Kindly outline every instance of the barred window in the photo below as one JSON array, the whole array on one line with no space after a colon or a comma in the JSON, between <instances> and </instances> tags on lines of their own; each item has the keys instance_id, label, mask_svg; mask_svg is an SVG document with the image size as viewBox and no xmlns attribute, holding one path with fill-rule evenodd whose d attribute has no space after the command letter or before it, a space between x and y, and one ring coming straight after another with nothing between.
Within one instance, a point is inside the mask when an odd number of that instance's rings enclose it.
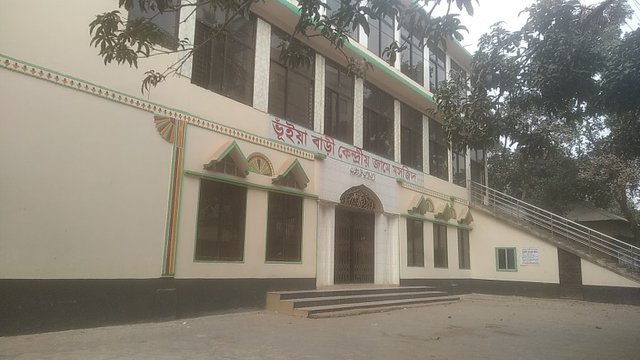
<instances>
[{"instance_id":1,"label":"barred window","mask_svg":"<svg viewBox=\"0 0 640 360\"><path fill-rule=\"evenodd\" d=\"M407 266L420 267L424 267L424 248L423 225L422 221L411 219L407 219Z\"/></svg>"},{"instance_id":2,"label":"barred window","mask_svg":"<svg viewBox=\"0 0 640 360\"><path fill-rule=\"evenodd\" d=\"M301 261L302 229L302 210L303 198L296 196L271 192L269 195L268 205L267 244L266 261L290 261L297 262Z\"/></svg>"},{"instance_id":3,"label":"barred window","mask_svg":"<svg viewBox=\"0 0 640 360\"><path fill-rule=\"evenodd\" d=\"M255 46L256 20L254 16L243 17L238 15L228 25L228 30L213 36L214 29L223 24L230 15L208 6L203 6L197 9L194 45L195 49L193 54L192 83L248 105L252 104L253 94Z\"/></svg>"},{"instance_id":4,"label":"barred window","mask_svg":"<svg viewBox=\"0 0 640 360\"><path fill-rule=\"evenodd\" d=\"M448 268L448 260L447 237L447 226L442 224L434 224L433 229L434 255L434 268Z\"/></svg>"}]
</instances>

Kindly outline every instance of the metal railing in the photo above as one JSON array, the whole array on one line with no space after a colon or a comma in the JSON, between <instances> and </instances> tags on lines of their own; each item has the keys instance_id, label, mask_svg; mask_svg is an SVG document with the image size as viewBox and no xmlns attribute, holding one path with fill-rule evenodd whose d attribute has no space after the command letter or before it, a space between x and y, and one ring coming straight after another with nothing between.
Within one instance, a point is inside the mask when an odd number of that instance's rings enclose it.
<instances>
[{"instance_id":1,"label":"metal railing","mask_svg":"<svg viewBox=\"0 0 640 360\"><path fill-rule=\"evenodd\" d=\"M600 257L609 262L614 262L635 272L640 274L640 248L611 237L553 213L530 204L476 182L470 182L470 203L483 208L498 216L509 218L521 225L530 227L536 230L547 232L552 239L563 240L568 240L568 244L577 247L591 255Z\"/></svg>"}]
</instances>

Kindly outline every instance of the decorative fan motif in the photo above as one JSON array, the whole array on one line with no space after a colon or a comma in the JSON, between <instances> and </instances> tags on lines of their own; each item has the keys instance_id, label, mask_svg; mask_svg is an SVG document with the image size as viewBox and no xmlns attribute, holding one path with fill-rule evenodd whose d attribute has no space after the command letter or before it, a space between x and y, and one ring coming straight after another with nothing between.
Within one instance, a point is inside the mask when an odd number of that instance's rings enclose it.
<instances>
[{"instance_id":1,"label":"decorative fan motif","mask_svg":"<svg viewBox=\"0 0 640 360\"><path fill-rule=\"evenodd\" d=\"M249 171L262 175L267 176L273 176L273 171L274 173L273 167L269 159L265 155L258 153L252 153L248 158Z\"/></svg>"},{"instance_id":2,"label":"decorative fan motif","mask_svg":"<svg viewBox=\"0 0 640 360\"><path fill-rule=\"evenodd\" d=\"M174 137L175 119L169 117L158 115L154 115L154 122L157 130L163 139L170 143L174 143Z\"/></svg>"}]
</instances>

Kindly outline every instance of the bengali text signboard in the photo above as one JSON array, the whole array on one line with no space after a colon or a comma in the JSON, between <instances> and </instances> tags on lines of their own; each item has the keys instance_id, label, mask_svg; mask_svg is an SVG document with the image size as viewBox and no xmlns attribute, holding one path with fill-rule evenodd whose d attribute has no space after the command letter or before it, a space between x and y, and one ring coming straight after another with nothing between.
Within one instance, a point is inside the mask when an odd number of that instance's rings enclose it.
<instances>
[{"instance_id":1,"label":"bengali text signboard","mask_svg":"<svg viewBox=\"0 0 640 360\"><path fill-rule=\"evenodd\" d=\"M401 178L408 182L422 186L424 183L424 177L423 173L379 156L372 154L354 146L342 142L326 135L316 133L312 131L287 121L272 116L270 131L271 138L294 146L300 147L315 153L321 153L328 157L352 164L371 172L397 178ZM361 176L375 181L375 177L370 174L356 171L351 171L352 175Z\"/></svg>"}]
</instances>

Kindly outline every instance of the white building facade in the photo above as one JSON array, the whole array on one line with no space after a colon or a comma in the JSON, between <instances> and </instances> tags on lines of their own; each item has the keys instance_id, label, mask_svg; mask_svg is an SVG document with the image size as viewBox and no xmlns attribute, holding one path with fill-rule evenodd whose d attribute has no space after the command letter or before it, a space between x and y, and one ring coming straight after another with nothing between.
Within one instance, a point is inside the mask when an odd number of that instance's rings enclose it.
<instances>
[{"instance_id":1,"label":"white building facade","mask_svg":"<svg viewBox=\"0 0 640 360\"><path fill-rule=\"evenodd\" d=\"M378 56L386 41L401 40L404 33L391 20L374 23L369 37L362 31L344 48L348 55L367 59L373 66L364 80L348 73L344 58L319 38L301 39L316 53L312 66L293 70L278 60L278 42L297 20L297 8L286 0L268 0L254 4L249 17L234 22L234 31L221 40L209 41L182 67L181 76L170 78L146 96L139 93L145 71L166 67L179 59L177 53L141 61L138 67L106 65L89 44L88 24L98 14L116 9L118 1L94 2L76 0L30 7L28 2L13 0L0 3L0 99L4 113L0 125L0 258L1 318L7 319L0 332L10 334L195 315L221 309L263 306L265 291L325 287L338 284L367 283L382 285L433 284L455 290L557 297L560 289L559 250L554 244L470 206L468 181L486 184L485 154L481 149L452 154L441 125L431 112L435 107L431 90L453 72L470 68L470 54L451 40L445 50L411 47L391 66ZM585 298L638 302L640 284L578 257ZM175 35L200 42L219 16L201 9L193 16L182 14ZM27 15L30 21L45 31L24 28ZM67 13L62 22L50 13Z\"/></svg>"}]
</instances>

